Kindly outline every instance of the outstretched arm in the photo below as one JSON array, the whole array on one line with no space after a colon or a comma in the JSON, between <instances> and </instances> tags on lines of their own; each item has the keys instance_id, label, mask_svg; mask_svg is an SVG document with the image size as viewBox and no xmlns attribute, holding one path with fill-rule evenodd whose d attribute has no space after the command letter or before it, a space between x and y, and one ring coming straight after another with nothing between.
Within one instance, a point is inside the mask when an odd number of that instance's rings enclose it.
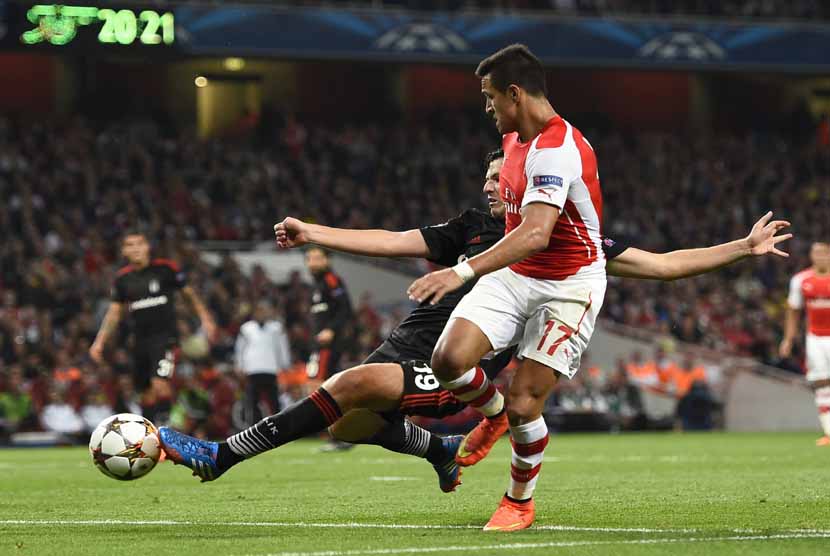
<instances>
[{"instance_id":1,"label":"outstretched arm","mask_svg":"<svg viewBox=\"0 0 830 556\"><path fill-rule=\"evenodd\" d=\"M277 246L284 249L297 247L311 243L335 250L360 255L382 257L430 257L430 252L421 232L417 229L398 232L377 229L367 230L359 230L336 228L303 222L297 219L289 217L274 226Z\"/></svg>"},{"instance_id":2,"label":"outstretched arm","mask_svg":"<svg viewBox=\"0 0 830 556\"><path fill-rule=\"evenodd\" d=\"M117 302L111 302L97 335L89 351L91 357L97 363L103 362L103 350L117 328L123 316L124 304Z\"/></svg>"},{"instance_id":3,"label":"outstretched arm","mask_svg":"<svg viewBox=\"0 0 830 556\"><path fill-rule=\"evenodd\" d=\"M746 238L706 248L681 250L658 254L634 248L629 248L615 258L608 261L607 269L608 273L615 276L664 280L674 280L709 272L751 256L760 256L769 253L786 258L788 254L778 249L776 245L791 238L793 234L775 235L780 231L789 226L789 222L781 220L771 221L773 212L769 212L757 221Z\"/></svg>"},{"instance_id":4,"label":"outstretched arm","mask_svg":"<svg viewBox=\"0 0 830 556\"><path fill-rule=\"evenodd\" d=\"M217 326L212 316L206 306L196 292L191 286L186 286L181 289L183 295L193 308L200 320L202 326L208 338L211 342L215 341L217 332Z\"/></svg>"},{"instance_id":5,"label":"outstretched arm","mask_svg":"<svg viewBox=\"0 0 830 556\"><path fill-rule=\"evenodd\" d=\"M801 311L792 307L787 307L786 312L786 317L784 329L784 335L781 343L779 347L779 355L784 358L786 358L790 356L792 352L793 342L798 332L798 325L800 318Z\"/></svg>"},{"instance_id":6,"label":"outstretched arm","mask_svg":"<svg viewBox=\"0 0 830 556\"><path fill-rule=\"evenodd\" d=\"M560 208L548 204L535 202L526 206L522 211L522 223L492 247L470 259L459 264L452 268L435 271L416 280L408 289L409 298L419 303L427 301L435 305L448 293L457 289L470 279L490 273L520 261L546 248L550 240L552 230L560 214Z\"/></svg>"}]
</instances>

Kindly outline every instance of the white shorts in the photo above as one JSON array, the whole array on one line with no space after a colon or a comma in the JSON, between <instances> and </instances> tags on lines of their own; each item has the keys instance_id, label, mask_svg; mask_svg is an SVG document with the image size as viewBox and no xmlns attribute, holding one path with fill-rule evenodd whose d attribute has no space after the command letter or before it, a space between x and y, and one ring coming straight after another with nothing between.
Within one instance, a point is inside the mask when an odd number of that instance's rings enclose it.
<instances>
[{"instance_id":1,"label":"white shorts","mask_svg":"<svg viewBox=\"0 0 830 556\"><path fill-rule=\"evenodd\" d=\"M489 340L495 352L518 344L517 356L537 361L571 378L579 369L581 355L587 347L604 298L606 281L604 276L585 278L571 277L562 281L536 279L517 274L507 267L482 277L470 292L464 296L450 317L467 319L477 325Z\"/></svg>"},{"instance_id":2,"label":"white shorts","mask_svg":"<svg viewBox=\"0 0 830 556\"><path fill-rule=\"evenodd\" d=\"M830 336L816 336L811 334L807 334L806 339L806 357L807 373L806 377L808 381L830 380Z\"/></svg>"}]
</instances>

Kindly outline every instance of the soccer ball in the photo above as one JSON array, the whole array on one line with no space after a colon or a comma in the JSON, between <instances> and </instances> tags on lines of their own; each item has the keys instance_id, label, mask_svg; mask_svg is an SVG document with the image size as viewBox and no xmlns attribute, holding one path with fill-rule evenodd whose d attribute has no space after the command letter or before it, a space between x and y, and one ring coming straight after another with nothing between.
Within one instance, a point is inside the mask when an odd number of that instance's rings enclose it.
<instances>
[{"instance_id":1,"label":"soccer ball","mask_svg":"<svg viewBox=\"0 0 830 556\"><path fill-rule=\"evenodd\" d=\"M107 476L119 480L133 480L142 477L154 468L161 454L156 428L150 421L139 415L127 413L121 413L104 419L94 430L90 438L89 449L95 466Z\"/></svg>"}]
</instances>

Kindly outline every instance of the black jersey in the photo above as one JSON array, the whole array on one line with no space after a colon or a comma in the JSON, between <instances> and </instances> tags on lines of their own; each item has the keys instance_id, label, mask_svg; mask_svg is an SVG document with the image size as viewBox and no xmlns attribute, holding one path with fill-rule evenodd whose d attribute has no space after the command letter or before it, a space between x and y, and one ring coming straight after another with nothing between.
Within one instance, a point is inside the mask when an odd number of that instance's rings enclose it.
<instances>
[{"instance_id":1,"label":"black jersey","mask_svg":"<svg viewBox=\"0 0 830 556\"><path fill-rule=\"evenodd\" d=\"M324 329L332 329L335 334L334 344L339 345L343 339L343 330L345 326L353 317L352 307L349 294L343 281L338 275L329 270L313 276L312 304L310 310L312 317L313 334L317 334Z\"/></svg>"},{"instance_id":2,"label":"black jersey","mask_svg":"<svg viewBox=\"0 0 830 556\"><path fill-rule=\"evenodd\" d=\"M186 276L173 261L162 259L153 259L147 267L138 269L129 264L118 272L113 285L112 299L116 302L125 304L131 317L133 331L140 338L162 336L177 338L177 332L174 299L174 293L186 285Z\"/></svg>"},{"instance_id":3,"label":"black jersey","mask_svg":"<svg viewBox=\"0 0 830 556\"><path fill-rule=\"evenodd\" d=\"M443 224L421 228L421 232L430 253L428 260L444 266L453 266L486 250L504 237L504 222L493 217L489 213L475 209L468 209L456 217ZM389 339L405 359L429 360L439 337L451 314L462 297L472 289L476 280L471 280L459 289L449 293L433 306L426 302L415 309L392 332Z\"/></svg>"},{"instance_id":4,"label":"black jersey","mask_svg":"<svg viewBox=\"0 0 830 556\"><path fill-rule=\"evenodd\" d=\"M453 266L488 249L504 237L505 226L504 221L478 209L469 209L444 224L421 228L421 232L430 251L428 259L444 266ZM404 359L429 361L435 346L451 314L462 297L472 289L476 281L472 280L457 290L446 295L436 304L423 303L411 312L391 333L388 341ZM607 259L615 258L627 248L626 244L603 237L602 247ZM494 375L501 370L501 366L495 365L487 372Z\"/></svg>"}]
</instances>

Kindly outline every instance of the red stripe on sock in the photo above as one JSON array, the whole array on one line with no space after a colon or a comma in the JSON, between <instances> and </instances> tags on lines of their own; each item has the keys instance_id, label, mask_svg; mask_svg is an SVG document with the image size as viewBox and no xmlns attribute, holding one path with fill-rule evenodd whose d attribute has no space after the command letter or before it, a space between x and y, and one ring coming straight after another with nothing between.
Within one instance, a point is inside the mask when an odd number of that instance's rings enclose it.
<instances>
[{"instance_id":1,"label":"red stripe on sock","mask_svg":"<svg viewBox=\"0 0 830 556\"><path fill-rule=\"evenodd\" d=\"M511 465L511 476L514 481L527 483L537 476L540 471L541 463L530 469L521 469L515 466L516 465Z\"/></svg>"},{"instance_id":2,"label":"red stripe on sock","mask_svg":"<svg viewBox=\"0 0 830 556\"><path fill-rule=\"evenodd\" d=\"M513 451L520 457L528 457L543 452L547 445L550 437L547 434L544 438L530 443L523 444L517 443L511 438L511 443L513 447Z\"/></svg>"},{"instance_id":3,"label":"red stripe on sock","mask_svg":"<svg viewBox=\"0 0 830 556\"><path fill-rule=\"evenodd\" d=\"M490 383L484 393L472 400L467 403L472 406L477 408L483 406L492 399L496 392L495 384Z\"/></svg>"},{"instance_id":4,"label":"red stripe on sock","mask_svg":"<svg viewBox=\"0 0 830 556\"><path fill-rule=\"evenodd\" d=\"M821 414L830 413L830 406L821 406L817 408L820 415Z\"/></svg>"},{"instance_id":5,"label":"red stripe on sock","mask_svg":"<svg viewBox=\"0 0 830 556\"><path fill-rule=\"evenodd\" d=\"M476 372L474 377L472 381L468 384L455 389L449 389L457 396L462 395L471 392L475 391L481 388L487 378L482 369L476 367Z\"/></svg>"},{"instance_id":6,"label":"red stripe on sock","mask_svg":"<svg viewBox=\"0 0 830 556\"><path fill-rule=\"evenodd\" d=\"M328 423L330 425L337 421L339 418L337 410L331 406L325 397L317 391L314 391L309 397L311 400L318 408L322 412Z\"/></svg>"}]
</instances>

